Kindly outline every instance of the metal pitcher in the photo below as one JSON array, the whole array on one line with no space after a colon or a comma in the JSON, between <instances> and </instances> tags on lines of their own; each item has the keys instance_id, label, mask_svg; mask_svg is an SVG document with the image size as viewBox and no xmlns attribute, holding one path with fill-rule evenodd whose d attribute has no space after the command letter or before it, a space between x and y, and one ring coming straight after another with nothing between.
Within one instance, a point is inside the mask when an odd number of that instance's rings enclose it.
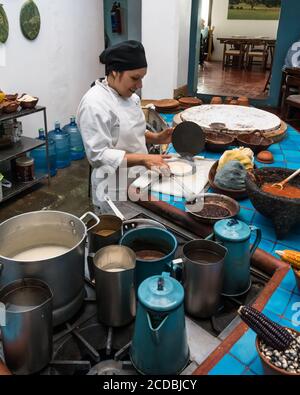
<instances>
[{"instance_id":1,"label":"metal pitcher","mask_svg":"<svg viewBox=\"0 0 300 395\"><path fill-rule=\"evenodd\" d=\"M243 222L236 219L228 219L216 222L214 226L214 234L215 240L221 243L228 251L224 264L224 281L222 294L229 296L238 296L247 292L251 288L250 267L250 260L261 240L261 230L254 226L250 226ZM250 248L250 238L252 230L256 232L255 241Z\"/></svg>"},{"instance_id":2,"label":"metal pitcher","mask_svg":"<svg viewBox=\"0 0 300 395\"><path fill-rule=\"evenodd\" d=\"M38 372L46 366L50 362L52 355L52 303L53 295L46 283L36 279L22 279L9 284L0 290L0 301L5 307L5 320L1 324L2 339L5 361L7 366L14 374L23 375L32 374Z\"/></svg>"},{"instance_id":3,"label":"metal pitcher","mask_svg":"<svg viewBox=\"0 0 300 395\"><path fill-rule=\"evenodd\" d=\"M128 324L135 318L136 310L136 301L134 284L135 276L135 255L133 251L127 247L111 245L101 249L94 255L94 266L97 304L98 320L108 326L115 327L123 326Z\"/></svg>"},{"instance_id":4,"label":"metal pitcher","mask_svg":"<svg viewBox=\"0 0 300 395\"><path fill-rule=\"evenodd\" d=\"M183 284L185 291L185 309L190 315L201 318L210 317L218 310L222 290L224 273L224 261L227 253L227 249L220 245L212 241L204 240L194 240L185 244L183 248Z\"/></svg>"}]
</instances>

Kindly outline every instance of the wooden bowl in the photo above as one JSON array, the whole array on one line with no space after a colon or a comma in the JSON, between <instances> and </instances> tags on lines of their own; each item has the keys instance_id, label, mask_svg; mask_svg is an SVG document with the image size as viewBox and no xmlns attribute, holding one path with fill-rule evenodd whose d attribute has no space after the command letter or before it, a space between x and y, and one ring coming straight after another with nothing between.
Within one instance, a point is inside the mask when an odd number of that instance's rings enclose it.
<instances>
[{"instance_id":1,"label":"wooden bowl","mask_svg":"<svg viewBox=\"0 0 300 395\"><path fill-rule=\"evenodd\" d=\"M246 134L242 133L244 134L238 134L237 136L237 140L240 146L248 147L249 148L256 154L262 151L266 150L273 144L273 140L260 135L258 135L255 133Z\"/></svg>"},{"instance_id":2,"label":"wooden bowl","mask_svg":"<svg viewBox=\"0 0 300 395\"><path fill-rule=\"evenodd\" d=\"M19 103L23 110L24 109L30 109L34 108L37 104L39 100L39 98L35 97L34 96L34 100L28 101L19 101Z\"/></svg>"},{"instance_id":3,"label":"wooden bowl","mask_svg":"<svg viewBox=\"0 0 300 395\"><path fill-rule=\"evenodd\" d=\"M247 172L246 179L246 188L248 196L256 210L266 217L270 219L273 223L277 238L282 239L287 235L294 225L300 224L300 198L291 198L280 196L276 196L263 191L261 188L264 183L275 183L283 180L292 174L295 170L275 167L263 167L265 168L256 169ZM290 185L300 188L300 177L299 175L289 182Z\"/></svg>"},{"instance_id":4,"label":"wooden bowl","mask_svg":"<svg viewBox=\"0 0 300 395\"><path fill-rule=\"evenodd\" d=\"M256 342L255 340L256 349L261 360L265 374L268 375L282 375L295 376L300 375L300 373L295 373L289 372L284 369L278 367L273 364L263 355L261 351L260 340L258 336L256 336ZM284 329L289 329L295 334L299 336L300 332L297 331L291 328L284 327L286 328Z\"/></svg>"},{"instance_id":5,"label":"wooden bowl","mask_svg":"<svg viewBox=\"0 0 300 395\"><path fill-rule=\"evenodd\" d=\"M181 97L183 98L179 98L178 101L182 107L189 108L194 106L198 106L203 104L203 102L202 100L195 97Z\"/></svg>"},{"instance_id":6,"label":"wooden bowl","mask_svg":"<svg viewBox=\"0 0 300 395\"><path fill-rule=\"evenodd\" d=\"M15 94L6 94L5 99L6 100L10 101L14 101L17 100L18 95L17 93Z\"/></svg>"},{"instance_id":7,"label":"wooden bowl","mask_svg":"<svg viewBox=\"0 0 300 395\"><path fill-rule=\"evenodd\" d=\"M7 114L16 112L18 110L19 104L17 101L8 101L4 103L2 103L1 109L2 107L2 112Z\"/></svg>"},{"instance_id":8,"label":"wooden bowl","mask_svg":"<svg viewBox=\"0 0 300 395\"><path fill-rule=\"evenodd\" d=\"M215 96L211 99L210 105L211 104L223 104L223 101L221 97Z\"/></svg>"},{"instance_id":9,"label":"wooden bowl","mask_svg":"<svg viewBox=\"0 0 300 395\"><path fill-rule=\"evenodd\" d=\"M206 148L208 151L217 152L222 152L226 150L230 146L234 145L235 137L233 136L228 135L219 133L210 132L206 132L205 135L206 144Z\"/></svg>"},{"instance_id":10,"label":"wooden bowl","mask_svg":"<svg viewBox=\"0 0 300 395\"><path fill-rule=\"evenodd\" d=\"M222 188L216 185L214 181L217 170L218 164L218 160L211 168L208 176L208 180L211 187L215 192L228 196L236 200L239 200L247 198L248 196L246 189L238 190L237 190Z\"/></svg>"}]
</instances>

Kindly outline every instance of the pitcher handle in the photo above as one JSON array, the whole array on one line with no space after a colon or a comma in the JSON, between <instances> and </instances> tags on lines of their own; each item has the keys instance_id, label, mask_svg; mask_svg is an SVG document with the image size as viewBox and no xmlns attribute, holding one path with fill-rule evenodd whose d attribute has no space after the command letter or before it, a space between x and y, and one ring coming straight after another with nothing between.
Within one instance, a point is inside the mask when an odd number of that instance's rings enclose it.
<instances>
[{"instance_id":1,"label":"pitcher handle","mask_svg":"<svg viewBox=\"0 0 300 395\"><path fill-rule=\"evenodd\" d=\"M147 317L148 325L152 335L154 341L156 345L159 345L160 341L159 332L160 330L163 326L167 320L168 319L168 315L167 315L156 329L153 328L151 321L151 319L148 312L147 313Z\"/></svg>"},{"instance_id":2,"label":"pitcher handle","mask_svg":"<svg viewBox=\"0 0 300 395\"><path fill-rule=\"evenodd\" d=\"M181 282L183 274L183 268L184 262L183 258L179 258L171 261L170 268L171 277L175 278L177 281Z\"/></svg>"},{"instance_id":3,"label":"pitcher handle","mask_svg":"<svg viewBox=\"0 0 300 395\"><path fill-rule=\"evenodd\" d=\"M211 234L207 236L204 240L213 240L214 236L214 233L211 233Z\"/></svg>"},{"instance_id":4,"label":"pitcher handle","mask_svg":"<svg viewBox=\"0 0 300 395\"><path fill-rule=\"evenodd\" d=\"M256 231L256 237L254 242L250 250L250 256L251 258L253 254L257 248L260 242L262 237L262 233L260 228L259 228L255 226L251 225L249 226L251 231Z\"/></svg>"},{"instance_id":5,"label":"pitcher handle","mask_svg":"<svg viewBox=\"0 0 300 395\"><path fill-rule=\"evenodd\" d=\"M80 219L86 226L85 220L84 222L85 217L87 217L89 215L95 219L96 221L96 223L90 227L86 229L88 233L88 231L89 231L100 223L100 221L99 217L97 217L94 213L89 211L90 212L87 212L80 217Z\"/></svg>"},{"instance_id":6,"label":"pitcher handle","mask_svg":"<svg viewBox=\"0 0 300 395\"><path fill-rule=\"evenodd\" d=\"M5 304L0 302L0 327L2 327L6 326L6 308Z\"/></svg>"}]
</instances>

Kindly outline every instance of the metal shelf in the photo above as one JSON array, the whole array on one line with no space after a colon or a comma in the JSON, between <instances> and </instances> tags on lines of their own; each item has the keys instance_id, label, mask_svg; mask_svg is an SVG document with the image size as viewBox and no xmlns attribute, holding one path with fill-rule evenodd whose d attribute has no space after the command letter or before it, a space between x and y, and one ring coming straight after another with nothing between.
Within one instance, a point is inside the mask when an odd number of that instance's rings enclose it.
<instances>
[{"instance_id":1,"label":"metal shelf","mask_svg":"<svg viewBox=\"0 0 300 395\"><path fill-rule=\"evenodd\" d=\"M47 108L46 107L40 106L36 106L35 108L31 109L22 109L18 111L8 114L4 114L0 115L0 122L3 121L13 120L14 119L28 115L38 112L43 111Z\"/></svg>"},{"instance_id":2,"label":"metal shelf","mask_svg":"<svg viewBox=\"0 0 300 395\"><path fill-rule=\"evenodd\" d=\"M42 146L46 144L46 141L44 141L36 139L23 136L22 136L19 142L15 143L12 147L2 150L0 150L0 162L13 159L20 155L33 149Z\"/></svg>"},{"instance_id":3,"label":"metal shelf","mask_svg":"<svg viewBox=\"0 0 300 395\"><path fill-rule=\"evenodd\" d=\"M48 183L50 186L50 168L48 152L48 135L47 124L46 107L42 106L37 106L32 109L22 109L13 113L9 114L4 114L0 115L0 122L12 120L18 118L29 115L39 112L43 112L44 126L46 140L45 141L32 138L24 136L21 137L20 141L14 144L13 146L3 150L0 150L0 162L12 160L23 154L36 148L45 145L46 147L46 153L48 170L48 174L40 174L36 175L35 179L29 182L24 183L15 181L11 181L13 182L12 188L8 188L2 187L3 193L3 198L0 203L14 196L38 183L44 179L48 177ZM6 175L8 179L12 180L13 178Z\"/></svg>"},{"instance_id":4,"label":"metal shelf","mask_svg":"<svg viewBox=\"0 0 300 395\"><path fill-rule=\"evenodd\" d=\"M0 201L3 202L12 197L29 188L38 183L44 179L48 178L48 174L44 174L37 177L33 180L29 182L17 182L13 181L12 186L13 187L9 188L2 187L3 195L3 199Z\"/></svg>"}]
</instances>

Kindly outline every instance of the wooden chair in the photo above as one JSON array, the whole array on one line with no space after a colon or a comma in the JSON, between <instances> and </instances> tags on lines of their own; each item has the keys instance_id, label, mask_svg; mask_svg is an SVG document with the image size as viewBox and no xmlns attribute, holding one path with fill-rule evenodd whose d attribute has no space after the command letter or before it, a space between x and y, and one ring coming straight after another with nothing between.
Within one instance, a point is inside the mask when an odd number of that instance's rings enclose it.
<instances>
[{"instance_id":1,"label":"wooden chair","mask_svg":"<svg viewBox=\"0 0 300 395\"><path fill-rule=\"evenodd\" d=\"M287 88L287 80L288 76L293 76L297 78L300 78L300 67L295 67L291 68L285 68L282 70L281 85L280 95L279 102L281 110L281 114L283 117L285 110L284 106L285 104L285 100L287 96L286 90ZM300 92L300 91L297 85L295 86L290 85L289 90L289 95L294 94L299 94Z\"/></svg>"},{"instance_id":2,"label":"wooden chair","mask_svg":"<svg viewBox=\"0 0 300 395\"><path fill-rule=\"evenodd\" d=\"M300 76L298 77L288 75L287 77L286 84L285 95L283 99L284 104L283 105L283 119L287 121L289 118L290 107L294 107L300 109L300 94L292 94L295 92L291 92L291 88L293 88L297 87L299 92L300 92Z\"/></svg>"},{"instance_id":3,"label":"wooden chair","mask_svg":"<svg viewBox=\"0 0 300 395\"><path fill-rule=\"evenodd\" d=\"M231 66L232 67L236 66L239 68L243 67L242 66L245 53L245 47L244 43L235 41L226 40L225 42L224 40L223 60L222 67L224 71L225 67Z\"/></svg>"},{"instance_id":4,"label":"wooden chair","mask_svg":"<svg viewBox=\"0 0 300 395\"><path fill-rule=\"evenodd\" d=\"M261 65L263 70L266 70L268 55L268 47L267 43L261 40L256 40L258 41L253 41L247 46L246 55L246 68L250 69L251 68L253 64L257 64Z\"/></svg>"}]
</instances>

